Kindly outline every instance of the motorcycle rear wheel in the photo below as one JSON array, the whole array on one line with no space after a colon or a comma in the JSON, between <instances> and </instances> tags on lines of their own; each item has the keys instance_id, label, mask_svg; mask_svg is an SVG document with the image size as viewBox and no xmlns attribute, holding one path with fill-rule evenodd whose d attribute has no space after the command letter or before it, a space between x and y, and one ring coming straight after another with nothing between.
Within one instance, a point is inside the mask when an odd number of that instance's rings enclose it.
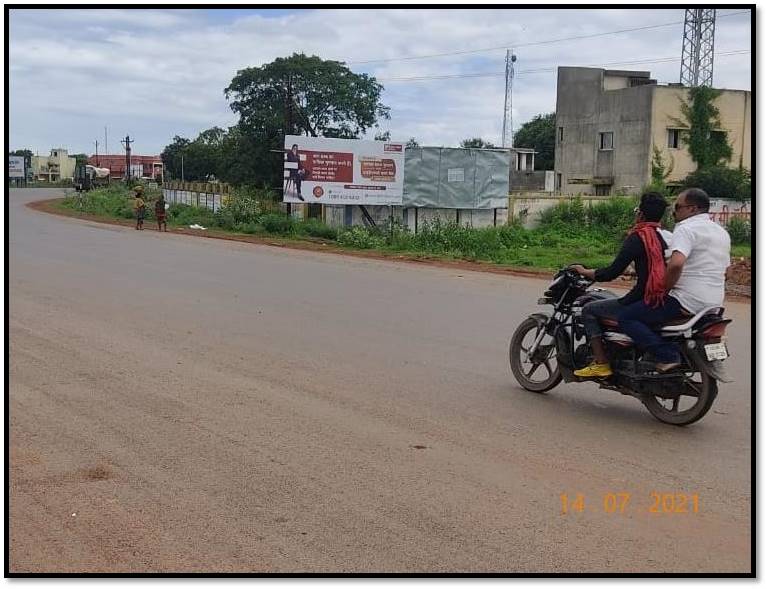
<instances>
[{"instance_id":1,"label":"motorcycle rear wheel","mask_svg":"<svg viewBox=\"0 0 767 589\"><path fill-rule=\"evenodd\" d=\"M511 370L518 383L528 391L543 393L557 386L563 379L556 360L556 348L552 337L547 335L542 341L535 359L531 361L526 353L530 345L545 326L533 317L527 317L516 329L511 339L509 353ZM549 375L542 380L534 380L533 375L544 372Z\"/></svg>"},{"instance_id":2,"label":"motorcycle rear wheel","mask_svg":"<svg viewBox=\"0 0 767 589\"><path fill-rule=\"evenodd\" d=\"M704 417L711 407L718 394L718 385L717 380L707 374L703 368L701 360L691 354L688 358L690 367L685 380L684 388L681 395L674 399L664 399L653 396L648 396L642 400L644 405L655 418L664 423L680 426L690 425ZM693 405L683 410L679 410L682 399L687 397L697 398Z\"/></svg>"}]
</instances>

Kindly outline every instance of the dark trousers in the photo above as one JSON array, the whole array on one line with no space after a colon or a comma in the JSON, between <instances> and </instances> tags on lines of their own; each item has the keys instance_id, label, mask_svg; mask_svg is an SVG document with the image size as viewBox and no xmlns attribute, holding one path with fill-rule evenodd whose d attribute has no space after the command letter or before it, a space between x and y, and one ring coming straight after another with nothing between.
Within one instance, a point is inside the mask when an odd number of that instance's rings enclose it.
<instances>
[{"instance_id":1,"label":"dark trousers","mask_svg":"<svg viewBox=\"0 0 767 589\"><path fill-rule=\"evenodd\" d=\"M686 315L679 303L674 297L666 296L662 305L655 308L648 306L641 300L623 308L618 315L619 326L622 331L631 337L639 349L643 351L648 350L652 352L658 362L667 363L680 361L679 351L676 345L665 340L651 328Z\"/></svg>"},{"instance_id":2,"label":"dark trousers","mask_svg":"<svg viewBox=\"0 0 767 589\"><path fill-rule=\"evenodd\" d=\"M589 340L602 334L603 330L599 320L601 318L617 318L618 314L624 307L619 298L608 298L610 299L596 300L588 303L583 307L581 317L587 336Z\"/></svg>"}]
</instances>

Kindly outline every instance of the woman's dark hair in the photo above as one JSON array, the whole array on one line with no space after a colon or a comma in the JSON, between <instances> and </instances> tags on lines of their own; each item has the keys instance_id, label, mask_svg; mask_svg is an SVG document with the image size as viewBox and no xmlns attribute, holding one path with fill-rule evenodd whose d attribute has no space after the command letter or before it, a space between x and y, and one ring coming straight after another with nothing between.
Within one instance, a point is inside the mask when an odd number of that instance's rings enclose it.
<instances>
[{"instance_id":1,"label":"woman's dark hair","mask_svg":"<svg viewBox=\"0 0 767 589\"><path fill-rule=\"evenodd\" d=\"M298 149L298 145L297 144L293 144L291 148L291 150L295 148L296 149Z\"/></svg>"},{"instance_id":2,"label":"woman's dark hair","mask_svg":"<svg viewBox=\"0 0 767 589\"><path fill-rule=\"evenodd\" d=\"M668 206L668 203L664 197L658 192L651 191L642 194L640 202L639 209L643 214L646 221L651 222L659 222L662 218Z\"/></svg>"},{"instance_id":3,"label":"woman's dark hair","mask_svg":"<svg viewBox=\"0 0 767 589\"><path fill-rule=\"evenodd\" d=\"M703 212L708 212L710 207L710 200L708 194L703 190L699 188L690 188L683 191L686 204L694 205L699 210Z\"/></svg>"}]
</instances>

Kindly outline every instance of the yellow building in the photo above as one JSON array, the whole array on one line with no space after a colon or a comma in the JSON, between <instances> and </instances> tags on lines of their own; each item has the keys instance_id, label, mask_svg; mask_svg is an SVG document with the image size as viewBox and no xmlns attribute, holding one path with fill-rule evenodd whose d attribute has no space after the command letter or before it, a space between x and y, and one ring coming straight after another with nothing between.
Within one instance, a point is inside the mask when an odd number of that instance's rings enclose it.
<instances>
[{"instance_id":1,"label":"yellow building","mask_svg":"<svg viewBox=\"0 0 767 589\"><path fill-rule=\"evenodd\" d=\"M53 148L49 156L32 156L31 164L33 177L36 180L53 182L65 179L72 179L74 175L76 159L68 154L67 150L62 148Z\"/></svg>"},{"instance_id":2,"label":"yellow building","mask_svg":"<svg viewBox=\"0 0 767 589\"><path fill-rule=\"evenodd\" d=\"M688 102L688 89L676 86L656 86L653 93L651 126L652 132L651 142L660 149L666 167L673 166L667 181L672 184L682 180L697 168L683 142L679 121L684 121L680 106L683 101ZM721 129L727 133L728 142L733 150L729 166L751 169L751 91L724 89L713 103L719 111Z\"/></svg>"}]
</instances>

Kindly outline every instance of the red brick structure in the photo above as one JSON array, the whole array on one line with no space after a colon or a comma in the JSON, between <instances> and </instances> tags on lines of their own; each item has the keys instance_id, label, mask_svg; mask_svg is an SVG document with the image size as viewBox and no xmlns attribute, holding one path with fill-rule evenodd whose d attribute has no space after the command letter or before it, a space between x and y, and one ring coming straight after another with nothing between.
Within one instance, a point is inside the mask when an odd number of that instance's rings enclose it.
<instances>
[{"instance_id":1,"label":"red brick structure","mask_svg":"<svg viewBox=\"0 0 767 589\"><path fill-rule=\"evenodd\" d=\"M144 156L131 154L132 178L137 176L153 178L160 180L162 176L162 171L163 165L160 156ZM124 154L119 155L94 155L89 157L88 163L98 167L110 169L110 179L121 179L125 177L126 173L126 158Z\"/></svg>"}]
</instances>

